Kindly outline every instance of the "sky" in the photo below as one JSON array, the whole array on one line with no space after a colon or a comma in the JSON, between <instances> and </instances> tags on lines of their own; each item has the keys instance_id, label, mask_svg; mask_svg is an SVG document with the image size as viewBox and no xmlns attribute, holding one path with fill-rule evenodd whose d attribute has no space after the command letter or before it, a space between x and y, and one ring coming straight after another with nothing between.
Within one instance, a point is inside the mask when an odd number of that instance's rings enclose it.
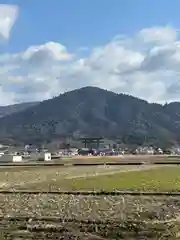
<instances>
[{"instance_id":1,"label":"sky","mask_svg":"<svg viewBox=\"0 0 180 240\"><path fill-rule=\"evenodd\" d=\"M86 86L94 86L110 90L115 92L129 94L153 102L163 103L174 101L180 101L180 39L179 35L180 23L179 13L180 5L180 0L138 0L134 1L130 0L38 0L0 0L0 105L7 105L21 102L38 101L51 98L67 91Z\"/></svg>"}]
</instances>

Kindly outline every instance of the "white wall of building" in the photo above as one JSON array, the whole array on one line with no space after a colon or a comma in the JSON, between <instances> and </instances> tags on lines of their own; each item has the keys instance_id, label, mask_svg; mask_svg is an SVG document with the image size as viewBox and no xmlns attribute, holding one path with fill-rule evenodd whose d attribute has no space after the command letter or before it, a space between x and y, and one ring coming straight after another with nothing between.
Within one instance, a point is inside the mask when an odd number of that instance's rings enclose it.
<instances>
[{"instance_id":1,"label":"white wall of building","mask_svg":"<svg viewBox=\"0 0 180 240\"><path fill-rule=\"evenodd\" d=\"M22 162L22 156L15 155L17 156L13 156L12 161L15 162Z\"/></svg>"},{"instance_id":2,"label":"white wall of building","mask_svg":"<svg viewBox=\"0 0 180 240\"><path fill-rule=\"evenodd\" d=\"M46 152L44 155L44 161L51 161L51 153Z\"/></svg>"}]
</instances>

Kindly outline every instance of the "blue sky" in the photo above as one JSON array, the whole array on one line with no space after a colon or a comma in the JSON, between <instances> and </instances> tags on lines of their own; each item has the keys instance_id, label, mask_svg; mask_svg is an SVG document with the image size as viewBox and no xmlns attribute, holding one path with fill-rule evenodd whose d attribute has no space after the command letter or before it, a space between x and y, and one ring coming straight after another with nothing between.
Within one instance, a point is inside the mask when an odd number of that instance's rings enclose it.
<instances>
[{"instance_id":1,"label":"blue sky","mask_svg":"<svg viewBox=\"0 0 180 240\"><path fill-rule=\"evenodd\" d=\"M14 27L12 36L5 48L10 51L18 51L26 48L30 45L39 44L49 41L56 41L66 45L70 49L74 50L82 46L92 47L96 45L100 45L107 42L116 35L121 34L133 34L140 29L149 27L169 24L175 27L179 27L180 17L179 18L180 0L135 0L137 1L129 0L4 0L0 0L0 3L15 4L19 6L20 10L20 15Z\"/></svg>"},{"instance_id":2,"label":"blue sky","mask_svg":"<svg viewBox=\"0 0 180 240\"><path fill-rule=\"evenodd\" d=\"M79 0L0 0L0 105L29 101L38 101L56 96L63 92L86 86L95 86L119 93L130 94L149 101L161 103L175 101L180 101L180 40L179 36L180 24L179 10L180 0Z\"/></svg>"}]
</instances>

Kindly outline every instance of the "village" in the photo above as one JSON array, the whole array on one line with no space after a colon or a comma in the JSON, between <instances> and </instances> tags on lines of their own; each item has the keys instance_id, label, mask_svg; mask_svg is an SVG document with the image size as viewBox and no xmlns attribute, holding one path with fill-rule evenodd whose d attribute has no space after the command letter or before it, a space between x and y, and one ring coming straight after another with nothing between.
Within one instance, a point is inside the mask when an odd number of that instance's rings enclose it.
<instances>
[{"instance_id":1,"label":"village","mask_svg":"<svg viewBox=\"0 0 180 240\"><path fill-rule=\"evenodd\" d=\"M136 148L130 149L132 148L112 148L115 147L110 145L104 146L99 146L99 148L86 145L85 147L79 148L71 147L59 149L57 148L51 148L46 147L40 148L34 145L25 145L24 147L12 146L5 145L1 144L0 147L0 164L6 163L29 162L46 161L59 160L67 158L71 158L81 156L92 157L102 157L104 156L113 157L140 155L163 155L176 156L180 155L180 147L175 146L167 149L156 148L145 146L140 146Z\"/></svg>"}]
</instances>

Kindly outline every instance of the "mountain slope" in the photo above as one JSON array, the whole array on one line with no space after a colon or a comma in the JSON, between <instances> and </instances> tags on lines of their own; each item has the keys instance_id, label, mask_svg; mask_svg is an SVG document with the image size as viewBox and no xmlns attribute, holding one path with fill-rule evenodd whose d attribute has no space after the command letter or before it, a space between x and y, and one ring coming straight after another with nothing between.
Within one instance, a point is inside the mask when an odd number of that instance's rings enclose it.
<instances>
[{"instance_id":1,"label":"mountain slope","mask_svg":"<svg viewBox=\"0 0 180 240\"><path fill-rule=\"evenodd\" d=\"M82 135L92 136L119 137L123 143L141 144L146 141L148 143L169 145L174 142L179 142L180 138L178 132L180 129L180 115L176 115L178 111L180 114L180 103L172 103L164 106L157 104L151 104L143 100L130 96L122 94L118 94L94 87L87 87L68 92L52 99L44 101L23 111L6 116L0 119L0 137L7 137L23 141L32 141L36 142L40 141L49 140L62 137L63 136Z\"/></svg>"},{"instance_id":2,"label":"mountain slope","mask_svg":"<svg viewBox=\"0 0 180 240\"><path fill-rule=\"evenodd\" d=\"M5 106L0 106L0 118L13 113L22 111L30 107L34 106L38 104L38 102L27 102L29 103L24 103L16 104Z\"/></svg>"}]
</instances>

